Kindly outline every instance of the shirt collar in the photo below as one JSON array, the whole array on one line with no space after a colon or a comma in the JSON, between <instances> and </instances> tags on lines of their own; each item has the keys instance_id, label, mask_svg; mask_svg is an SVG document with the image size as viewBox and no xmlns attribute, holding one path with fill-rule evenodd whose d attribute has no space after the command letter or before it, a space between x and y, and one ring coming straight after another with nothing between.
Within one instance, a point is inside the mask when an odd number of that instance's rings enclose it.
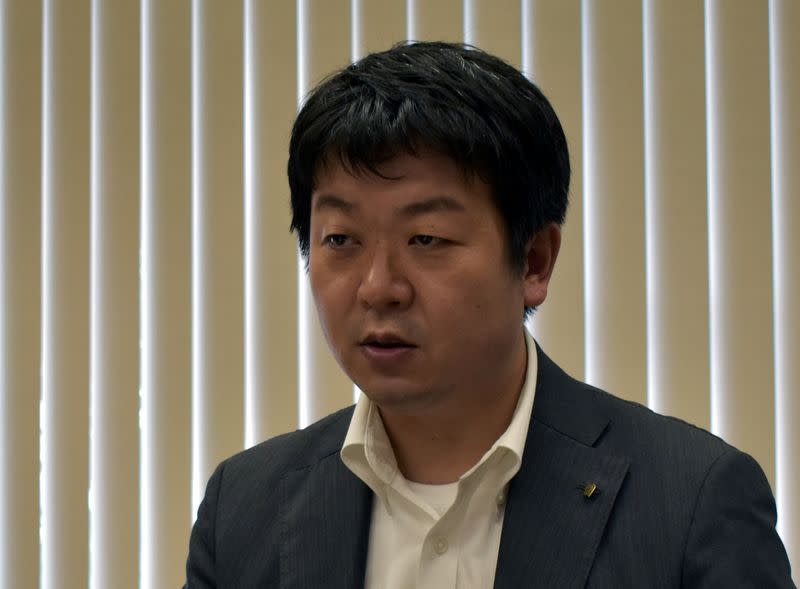
<instances>
[{"instance_id":1,"label":"shirt collar","mask_svg":"<svg viewBox=\"0 0 800 589\"><path fill-rule=\"evenodd\" d=\"M362 392L356 405L340 454L345 465L380 497L385 498L385 489L392 484L399 472L395 456L376 406ZM537 379L538 361L535 342L528 331L524 329L527 352L526 375L512 419L507 428L477 464L461 477L462 481L470 476L501 448L506 449L513 459L506 480L510 479L516 473L520 466L532 412Z\"/></svg>"}]
</instances>

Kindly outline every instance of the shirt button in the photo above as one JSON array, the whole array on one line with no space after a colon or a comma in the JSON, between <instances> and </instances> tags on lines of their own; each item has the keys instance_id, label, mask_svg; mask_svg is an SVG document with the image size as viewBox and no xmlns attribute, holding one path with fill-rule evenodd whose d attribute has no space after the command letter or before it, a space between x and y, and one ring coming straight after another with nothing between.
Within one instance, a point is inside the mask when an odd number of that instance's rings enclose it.
<instances>
[{"instance_id":1,"label":"shirt button","mask_svg":"<svg viewBox=\"0 0 800 589\"><path fill-rule=\"evenodd\" d=\"M448 541L444 538L438 538L434 544L434 549L437 554L441 555L445 553L448 549Z\"/></svg>"},{"instance_id":2,"label":"shirt button","mask_svg":"<svg viewBox=\"0 0 800 589\"><path fill-rule=\"evenodd\" d=\"M496 497L496 502L498 506L502 506L505 504L506 500L506 496L504 491L500 491Z\"/></svg>"}]
</instances>

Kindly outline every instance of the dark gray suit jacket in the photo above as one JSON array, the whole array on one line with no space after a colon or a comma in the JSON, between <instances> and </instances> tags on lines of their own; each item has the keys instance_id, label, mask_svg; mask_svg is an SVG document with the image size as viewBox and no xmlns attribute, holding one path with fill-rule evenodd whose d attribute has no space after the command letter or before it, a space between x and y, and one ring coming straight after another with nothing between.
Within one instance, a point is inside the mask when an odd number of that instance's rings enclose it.
<instances>
[{"instance_id":1,"label":"dark gray suit jacket","mask_svg":"<svg viewBox=\"0 0 800 589\"><path fill-rule=\"evenodd\" d=\"M775 504L768 482L756 461L703 430L617 398L570 378L540 351L534 409L520 470L510 485L495 579L495 588L629 588L721 587L793 588L787 555L775 530ZM269 440L223 462L210 479L191 537L187 569L188 589L353 588L363 585L373 493L345 467L338 455L352 415L352 407L336 413L303 430ZM582 486L594 482L599 490L590 498L583 497Z\"/></svg>"}]
</instances>

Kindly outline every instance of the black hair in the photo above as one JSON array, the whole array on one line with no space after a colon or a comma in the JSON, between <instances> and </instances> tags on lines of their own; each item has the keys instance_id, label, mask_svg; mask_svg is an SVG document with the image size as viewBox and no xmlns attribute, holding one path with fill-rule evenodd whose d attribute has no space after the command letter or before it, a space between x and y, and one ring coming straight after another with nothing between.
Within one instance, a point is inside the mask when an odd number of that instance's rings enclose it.
<instances>
[{"instance_id":1,"label":"black hair","mask_svg":"<svg viewBox=\"0 0 800 589\"><path fill-rule=\"evenodd\" d=\"M525 247L532 236L550 222L563 223L567 207L570 167L567 143L558 118L543 93L517 69L502 60L473 46L439 42L401 43L386 51L370 54L323 80L307 97L295 121L291 136L288 166L292 211L291 229L297 232L301 254L308 262L311 197L319 167L336 156L348 170L378 173L378 165L401 153L416 154L425 147L451 157L466 173L477 174L491 186L493 199L506 225L512 268L523 268Z\"/></svg>"}]
</instances>

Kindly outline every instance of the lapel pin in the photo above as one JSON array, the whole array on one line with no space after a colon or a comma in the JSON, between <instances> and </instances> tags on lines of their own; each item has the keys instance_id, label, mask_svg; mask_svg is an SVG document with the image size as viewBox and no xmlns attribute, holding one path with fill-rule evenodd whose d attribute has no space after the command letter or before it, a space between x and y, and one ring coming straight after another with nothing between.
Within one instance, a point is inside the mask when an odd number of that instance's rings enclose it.
<instances>
[{"instance_id":1,"label":"lapel pin","mask_svg":"<svg viewBox=\"0 0 800 589\"><path fill-rule=\"evenodd\" d=\"M591 482L579 486L582 492L583 496L587 499L591 499L597 496L600 492L598 487L596 483Z\"/></svg>"}]
</instances>

